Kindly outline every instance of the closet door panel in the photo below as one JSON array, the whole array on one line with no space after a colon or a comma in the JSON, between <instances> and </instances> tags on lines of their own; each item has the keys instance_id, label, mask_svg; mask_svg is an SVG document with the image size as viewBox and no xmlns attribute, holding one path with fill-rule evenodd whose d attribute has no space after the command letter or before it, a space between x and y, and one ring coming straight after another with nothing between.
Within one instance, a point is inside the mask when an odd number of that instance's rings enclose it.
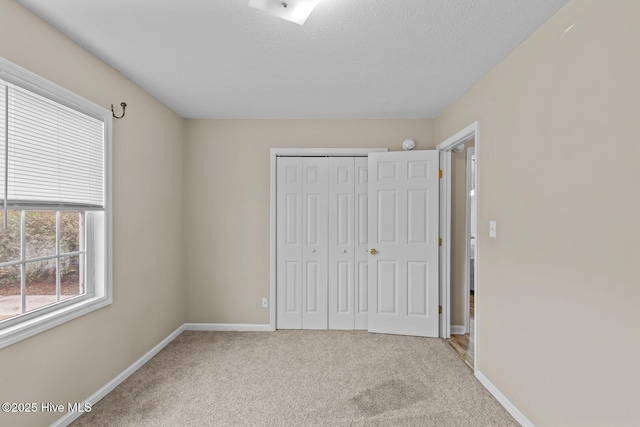
<instances>
[{"instance_id":1,"label":"closet door panel","mask_svg":"<svg viewBox=\"0 0 640 427\"><path fill-rule=\"evenodd\" d=\"M354 282L355 276L354 253L355 224L354 217L355 191L354 162L354 157L331 157L329 161L329 280L328 298L329 308L329 329L355 329L355 289Z\"/></svg>"},{"instance_id":2,"label":"closet door panel","mask_svg":"<svg viewBox=\"0 0 640 427\"><path fill-rule=\"evenodd\" d=\"M277 329L302 329L302 274L303 270L302 259L302 247L303 243L302 222L303 211L302 206L302 193L303 179L301 158L287 157L278 157L277 162L277 181L276 185L277 197L277 279L276 283L277 299Z\"/></svg>"},{"instance_id":3,"label":"closet door panel","mask_svg":"<svg viewBox=\"0 0 640 427\"><path fill-rule=\"evenodd\" d=\"M277 169L277 329L366 329L368 317L368 271L367 267L368 235L367 157L279 157Z\"/></svg>"},{"instance_id":4,"label":"closet door panel","mask_svg":"<svg viewBox=\"0 0 640 427\"><path fill-rule=\"evenodd\" d=\"M328 160L324 157L303 157L302 162L302 175L303 179L302 192L302 275L303 279L302 294L302 329L327 329L328 325L327 300L328 230L328 213L327 209L328 189Z\"/></svg>"},{"instance_id":5,"label":"closet door panel","mask_svg":"<svg viewBox=\"0 0 640 427\"><path fill-rule=\"evenodd\" d=\"M354 282L356 287L355 292L355 329L367 329L368 321L368 221L368 157L356 157L354 160L355 181L354 192L355 205L354 223L355 235L354 249L355 275Z\"/></svg>"}]
</instances>

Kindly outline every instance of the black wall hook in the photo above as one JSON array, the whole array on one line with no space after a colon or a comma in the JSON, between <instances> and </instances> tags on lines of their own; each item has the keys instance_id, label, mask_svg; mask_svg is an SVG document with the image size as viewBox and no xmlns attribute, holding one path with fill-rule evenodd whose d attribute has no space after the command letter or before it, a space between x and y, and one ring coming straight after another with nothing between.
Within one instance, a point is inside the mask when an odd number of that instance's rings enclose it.
<instances>
[{"instance_id":1,"label":"black wall hook","mask_svg":"<svg viewBox=\"0 0 640 427\"><path fill-rule=\"evenodd\" d=\"M120 119L124 117L125 115L125 110L127 105L124 101L120 104L122 108L122 115L118 116L115 113L113 104L111 104L111 110L114 118L116 119Z\"/></svg>"}]
</instances>

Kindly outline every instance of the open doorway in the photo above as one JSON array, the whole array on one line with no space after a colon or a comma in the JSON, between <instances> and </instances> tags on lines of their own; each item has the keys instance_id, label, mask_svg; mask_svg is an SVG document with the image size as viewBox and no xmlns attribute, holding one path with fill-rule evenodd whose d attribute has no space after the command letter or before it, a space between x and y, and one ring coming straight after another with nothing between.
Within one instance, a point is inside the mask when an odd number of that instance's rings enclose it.
<instances>
[{"instance_id":1,"label":"open doorway","mask_svg":"<svg viewBox=\"0 0 640 427\"><path fill-rule=\"evenodd\" d=\"M477 200L475 186L475 138L467 142L462 146L458 146L451 152L451 324L451 336L449 343L463 361L473 368L474 364L474 348L473 343L475 334L473 305L474 301L475 257L475 242L477 231Z\"/></svg>"},{"instance_id":2,"label":"open doorway","mask_svg":"<svg viewBox=\"0 0 640 427\"><path fill-rule=\"evenodd\" d=\"M477 235L478 197L477 174L478 170L476 156L478 151L477 122L476 122L439 144L437 148L441 151L441 166L443 170L443 178L441 186L441 234L443 238L441 270L441 281L443 313L443 328L441 336L446 339L455 352L473 369L477 358L478 302L478 252Z\"/></svg>"}]
</instances>

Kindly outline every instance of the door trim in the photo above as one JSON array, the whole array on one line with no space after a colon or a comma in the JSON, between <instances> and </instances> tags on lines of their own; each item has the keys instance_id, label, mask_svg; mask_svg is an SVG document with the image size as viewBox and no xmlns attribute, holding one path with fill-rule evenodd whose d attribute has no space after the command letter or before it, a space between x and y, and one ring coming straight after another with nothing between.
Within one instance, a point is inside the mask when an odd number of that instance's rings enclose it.
<instances>
[{"instance_id":1,"label":"door trim","mask_svg":"<svg viewBox=\"0 0 640 427\"><path fill-rule=\"evenodd\" d=\"M373 152L387 152L389 148L271 148L270 153L270 293L269 297L270 301L270 314L269 331L275 331L277 327L276 322L276 303L277 299L276 290L276 266L277 236L276 232L277 216L277 194L276 189L277 179L277 157L306 157L335 156L364 157Z\"/></svg>"},{"instance_id":2,"label":"door trim","mask_svg":"<svg viewBox=\"0 0 640 427\"><path fill-rule=\"evenodd\" d=\"M451 329L451 314L450 299L451 277L451 185L451 152L453 148L461 145L475 138L476 162L476 187L478 208L480 204L480 193L478 167L479 169L479 125L476 121L445 140L435 147L441 151L441 168L443 172L443 177L441 185L440 224L440 232L443 237L440 282L440 300L443 308L440 334L442 338L450 339ZM478 363L478 342L480 319L478 308L478 302L480 286L479 282L480 260L479 254L480 232L476 238L474 290L474 317L475 323L474 346L474 371L477 371ZM478 230L480 230L480 223L478 222ZM476 221L478 216L476 212Z\"/></svg>"},{"instance_id":3,"label":"door trim","mask_svg":"<svg viewBox=\"0 0 640 427\"><path fill-rule=\"evenodd\" d=\"M470 297L471 285L470 281L471 265L471 214L472 216L471 208L472 200L470 194L472 186L476 181L471 175L472 168L475 174L475 167L472 167L472 156L476 155L475 147L470 147L466 149L466 192L465 196L466 200L465 206L466 212L465 218L466 223L465 244L465 248L466 252L465 257L466 261L465 266L465 333L470 333ZM476 223L476 235L477 233L477 221ZM477 219L477 208L476 210L476 221Z\"/></svg>"}]
</instances>

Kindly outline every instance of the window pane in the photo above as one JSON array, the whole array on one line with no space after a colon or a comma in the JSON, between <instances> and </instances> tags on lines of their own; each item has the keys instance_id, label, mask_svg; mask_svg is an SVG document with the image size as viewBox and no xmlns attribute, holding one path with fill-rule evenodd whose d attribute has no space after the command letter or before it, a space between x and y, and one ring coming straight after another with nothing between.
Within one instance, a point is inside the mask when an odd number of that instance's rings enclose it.
<instances>
[{"instance_id":1,"label":"window pane","mask_svg":"<svg viewBox=\"0 0 640 427\"><path fill-rule=\"evenodd\" d=\"M79 212L61 212L60 219L60 253L62 254L72 252L80 251L80 215L83 215Z\"/></svg>"},{"instance_id":2,"label":"window pane","mask_svg":"<svg viewBox=\"0 0 640 427\"><path fill-rule=\"evenodd\" d=\"M61 300L84 294L84 281L82 276L84 269L81 265L81 263L85 257L76 255L77 256L65 257L61 258Z\"/></svg>"},{"instance_id":3,"label":"window pane","mask_svg":"<svg viewBox=\"0 0 640 427\"><path fill-rule=\"evenodd\" d=\"M20 211L8 211L8 225L6 229L4 229L4 211L0 211L0 263L10 261L20 260Z\"/></svg>"},{"instance_id":4,"label":"window pane","mask_svg":"<svg viewBox=\"0 0 640 427\"><path fill-rule=\"evenodd\" d=\"M56 216L55 212L44 212L28 211L26 214L25 226L26 246L26 259L30 259L44 256L55 255L56 251Z\"/></svg>"},{"instance_id":5,"label":"window pane","mask_svg":"<svg viewBox=\"0 0 640 427\"><path fill-rule=\"evenodd\" d=\"M57 302L56 291L56 259L34 262L26 264L26 311L31 311L44 306Z\"/></svg>"},{"instance_id":6,"label":"window pane","mask_svg":"<svg viewBox=\"0 0 640 427\"><path fill-rule=\"evenodd\" d=\"M12 317L21 313L20 280L20 266L11 266L9 267L0 267L0 321Z\"/></svg>"}]
</instances>

